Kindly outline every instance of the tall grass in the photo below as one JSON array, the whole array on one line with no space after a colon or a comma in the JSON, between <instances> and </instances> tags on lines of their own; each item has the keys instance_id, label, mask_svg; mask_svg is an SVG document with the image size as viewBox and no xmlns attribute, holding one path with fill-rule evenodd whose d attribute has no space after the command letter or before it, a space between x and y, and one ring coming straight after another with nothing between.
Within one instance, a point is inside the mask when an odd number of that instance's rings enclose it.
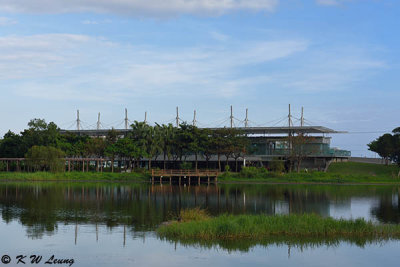
<instances>
[{"instance_id":1,"label":"tall grass","mask_svg":"<svg viewBox=\"0 0 400 267\"><path fill-rule=\"evenodd\" d=\"M210 219L210 217L206 210L198 208L195 208L191 209L187 209L181 210L180 214L179 219L181 222L190 222L195 221L197 222L206 220Z\"/></svg>"},{"instance_id":2,"label":"tall grass","mask_svg":"<svg viewBox=\"0 0 400 267\"><path fill-rule=\"evenodd\" d=\"M314 214L305 214L301 215L279 215L275 216L259 215L222 215L217 217L200 220L180 222L175 222L165 226L161 226L157 231L158 235L163 238L169 238L183 240L230 240L245 239L262 241L267 238L276 237L317 238L354 238L383 239L400 239L400 225L377 225L363 219L349 220L342 219L324 218Z\"/></svg>"}]
</instances>

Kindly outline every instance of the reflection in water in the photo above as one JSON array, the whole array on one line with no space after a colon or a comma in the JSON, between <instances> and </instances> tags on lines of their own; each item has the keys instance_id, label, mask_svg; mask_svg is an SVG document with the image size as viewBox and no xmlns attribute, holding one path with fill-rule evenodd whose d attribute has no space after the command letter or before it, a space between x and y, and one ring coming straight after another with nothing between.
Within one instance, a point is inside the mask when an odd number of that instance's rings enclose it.
<instances>
[{"instance_id":1,"label":"reflection in water","mask_svg":"<svg viewBox=\"0 0 400 267\"><path fill-rule=\"evenodd\" d=\"M377 206L370 206L370 213L361 215L368 219L372 218L384 223L400 223L399 188L390 186L344 186L312 185L238 185L182 186L135 184L117 184L49 183L2 183L0 187L0 208L3 222L18 221L26 227L27 235L32 238L41 238L45 235L52 235L58 228L58 223L76 225L76 239L79 232L79 225L86 224L94 226L105 225L111 229L116 226L124 226L124 239L127 233L133 235L138 232L152 231L162 222L176 217L180 210L184 208L200 207L205 208L213 215L224 213L240 214L245 213L287 214L294 213L315 213L325 216L332 216L331 210L342 210L341 216L352 217L352 209L357 209L351 199L364 200L367 204L376 199Z\"/></svg>"},{"instance_id":2,"label":"reflection in water","mask_svg":"<svg viewBox=\"0 0 400 267\"><path fill-rule=\"evenodd\" d=\"M377 218L380 222L385 223L396 223L396 224L400 223L400 189L399 187L397 194L395 193L386 195L381 197L378 206L372 208L371 213L373 216Z\"/></svg>"},{"instance_id":3,"label":"reflection in water","mask_svg":"<svg viewBox=\"0 0 400 267\"><path fill-rule=\"evenodd\" d=\"M323 247L339 247L343 242L363 248L369 245L382 245L386 242L393 239L387 239L383 238L379 239L363 238L350 238L346 237L338 238L300 238L287 236L279 237L275 236L261 241L254 241L246 239L236 240L203 241L195 240L182 240L170 238L161 238L161 240L165 240L175 245L178 243L184 246L191 246L205 248L209 249L214 248L222 248L230 252L235 251L247 252L252 248L258 246L266 247L275 246L285 246L289 249L288 253L290 254L290 248L295 248L301 251L305 249Z\"/></svg>"}]
</instances>

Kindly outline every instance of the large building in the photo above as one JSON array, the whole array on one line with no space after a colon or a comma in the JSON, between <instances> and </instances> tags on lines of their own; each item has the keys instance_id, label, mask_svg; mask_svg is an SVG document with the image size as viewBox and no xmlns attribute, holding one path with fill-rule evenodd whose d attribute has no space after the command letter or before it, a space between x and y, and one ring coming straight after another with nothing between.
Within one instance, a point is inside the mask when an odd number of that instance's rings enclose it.
<instances>
[{"instance_id":1,"label":"large building","mask_svg":"<svg viewBox=\"0 0 400 267\"><path fill-rule=\"evenodd\" d=\"M330 147L331 139L330 135L344 133L320 126L294 126L290 127L238 127L249 139L249 147L246 154L236 160L240 162L239 166L247 165L268 167L272 161L283 161L287 166L288 160L295 161L301 159L301 168L325 170L332 161L345 161L351 156L351 152ZM94 137L105 137L109 130L101 129L99 130L61 130L61 133L74 133L80 135L88 135ZM296 149L291 139L299 135L306 136L307 140L298 146L302 148L295 154ZM213 156L209 163L209 168L217 168L217 157ZM120 136L126 135L131 130L123 129L115 129ZM163 159L160 157L153 162L153 166L163 166ZM199 156L199 168L205 168L205 159ZM236 166L236 161L232 158L227 161L233 170ZM177 167L178 162L169 162L168 166L172 168ZM194 157L189 156L184 160L189 162L194 161ZM222 157L221 160L226 165L226 158ZM215 130L219 128L208 128L211 130ZM145 159L142 164L147 164Z\"/></svg>"}]
</instances>

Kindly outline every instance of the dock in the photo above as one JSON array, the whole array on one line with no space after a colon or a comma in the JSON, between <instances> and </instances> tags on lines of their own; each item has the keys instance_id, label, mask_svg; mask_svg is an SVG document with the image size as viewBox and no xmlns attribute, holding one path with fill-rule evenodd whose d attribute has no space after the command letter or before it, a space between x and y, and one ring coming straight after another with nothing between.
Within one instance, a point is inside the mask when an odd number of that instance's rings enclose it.
<instances>
[{"instance_id":1,"label":"dock","mask_svg":"<svg viewBox=\"0 0 400 267\"><path fill-rule=\"evenodd\" d=\"M200 185L202 178L207 180L208 185L211 181L217 184L218 180L218 175L221 173L217 170L160 170L152 169L151 173L152 177L152 185L157 178L161 184L163 182L163 178L169 180L169 183L172 184L172 180L177 180L180 186L182 182L191 184L193 178Z\"/></svg>"}]
</instances>

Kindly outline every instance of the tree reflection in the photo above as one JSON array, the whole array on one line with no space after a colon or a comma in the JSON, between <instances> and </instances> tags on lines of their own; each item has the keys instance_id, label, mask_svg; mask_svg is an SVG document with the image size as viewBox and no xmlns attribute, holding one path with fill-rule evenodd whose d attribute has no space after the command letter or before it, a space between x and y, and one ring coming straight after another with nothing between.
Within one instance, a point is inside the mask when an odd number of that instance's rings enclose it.
<instances>
[{"instance_id":1,"label":"tree reflection","mask_svg":"<svg viewBox=\"0 0 400 267\"><path fill-rule=\"evenodd\" d=\"M106 226L111 229L121 226L126 226L126 233L133 235L138 232L153 231L160 223L177 217L181 209L198 207L205 208L212 215L218 215L224 213L240 214L245 213L253 214L304 213L316 213L323 216L330 216L330 205L340 205L344 207L351 207L351 197L372 197L381 199L378 207L374 208L371 212L379 221L399 223L400 206L392 201L393 187L349 186L271 185L230 185L188 186L137 184L77 183L5 183L0 185L0 207L2 219L5 223L16 221L27 227L27 235L31 238L41 238L45 235L53 234L57 229L58 223L74 225L85 224Z\"/></svg>"}]
</instances>

